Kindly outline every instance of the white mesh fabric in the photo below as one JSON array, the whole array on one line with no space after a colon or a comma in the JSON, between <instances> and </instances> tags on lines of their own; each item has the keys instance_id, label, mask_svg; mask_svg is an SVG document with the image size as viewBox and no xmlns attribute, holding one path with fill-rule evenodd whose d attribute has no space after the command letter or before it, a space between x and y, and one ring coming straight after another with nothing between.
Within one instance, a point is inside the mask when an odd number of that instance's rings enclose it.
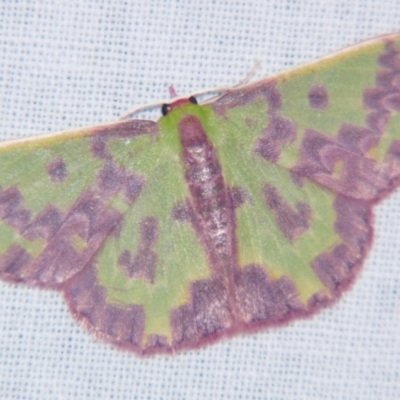
<instances>
[{"instance_id":1,"label":"white mesh fabric","mask_svg":"<svg viewBox=\"0 0 400 400\"><path fill-rule=\"evenodd\" d=\"M311 1L272 0L268 1L131 1L107 0L75 1L32 0L10 1L2 0L0 6L0 140L97 124L111 120L134 106L168 98L167 86L173 84L178 93L183 94L210 87L235 85L246 76L257 60L261 61L257 77L275 73L376 35L400 30L400 5L398 0ZM157 357L143 360L94 340L72 319L59 293L11 286L0 282L0 399L352 399L400 399L400 194L399 190L376 209L376 240L362 274L354 286L334 308L323 311L310 320L301 320L282 328L220 342L208 348L182 353L174 357Z\"/></svg>"}]
</instances>

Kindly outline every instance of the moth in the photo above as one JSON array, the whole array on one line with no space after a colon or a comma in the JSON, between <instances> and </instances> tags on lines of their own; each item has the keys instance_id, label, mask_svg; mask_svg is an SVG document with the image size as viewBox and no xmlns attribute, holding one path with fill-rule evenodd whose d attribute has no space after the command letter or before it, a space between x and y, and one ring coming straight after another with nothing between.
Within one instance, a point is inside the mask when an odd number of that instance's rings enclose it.
<instances>
[{"instance_id":1,"label":"moth","mask_svg":"<svg viewBox=\"0 0 400 400\"><path fill-rule=\"evenodd\" d=\"M250 84L228 90L207 104L197 104L194 98L174 100L163 107L164 115L157 121L130 119L109 124L0 144L0 278L5 281L61 291L71 312L95 337L141 355L174 352L198 347L225 336L283 324L294 319L312 315L323 307L333 304L354 281L372 244L372 207L400 185L400 33L376 38L346 49L305 66Z\"/></svg>"}]
</instances>

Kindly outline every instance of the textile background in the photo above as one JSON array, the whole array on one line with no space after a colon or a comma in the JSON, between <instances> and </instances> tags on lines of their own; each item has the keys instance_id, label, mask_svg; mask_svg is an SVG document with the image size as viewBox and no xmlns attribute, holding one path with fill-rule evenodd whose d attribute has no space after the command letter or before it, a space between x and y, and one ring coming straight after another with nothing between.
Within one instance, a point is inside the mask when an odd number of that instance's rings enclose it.
<instances>
[{"instance_id":1,"label":"textile background","mask_svg":"<svg viewBox=\"0 0 400 400\"><path fill-rule=\"evenodd\" d=\"M298 65L374 36L400 30L400 4L398 0L308 1L273 0L269 1L166 1L74 0L70 1L36 0L6 1L0 1L0 140L9 139L98 124L115 119L127 110L145 103L161 101L168 98L168 86L172 84L180 95L208 88L235 85L246 77L257 61L262 62L255 75L259 78ZM312 319L296 321L283 328L269 330L249 336L239 336L196 351L181 353L173 357L163 356L141 359L94 340L70 315L59 293L13 286L0 282L0 399L309 399L400 399L400 190L376 208L375 242L360 277L354 286L335 307L322 311Z\"/></svg>"}]
</instances>

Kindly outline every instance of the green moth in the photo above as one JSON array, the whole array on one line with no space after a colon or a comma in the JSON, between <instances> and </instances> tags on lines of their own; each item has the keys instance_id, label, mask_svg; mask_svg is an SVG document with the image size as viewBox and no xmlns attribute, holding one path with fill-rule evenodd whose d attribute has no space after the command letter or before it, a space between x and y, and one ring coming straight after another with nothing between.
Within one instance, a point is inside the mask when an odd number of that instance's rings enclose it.
<instances>
[{"instance_id":1,"label":"green moth","mask_svg":"<svg viewBox=\"0 0 400 400\"><path fill-rule=\"evenodd\" d=\"M62 291L74 317L83 323L96 337L141 355L175 351L197 347L234 333L282 324L293 319L311 315L322 307L334 303L355 279L371 245L372 235L372 206L398 187L400 180L400 34L379 37L342 51L306 66L248 85L229 90L208 104L198 105L193 98L176 100L162 108L165 115L156 122L133 119L74 131L0 144L0 278L6 281Z\"/></svg>"}]
</instances>

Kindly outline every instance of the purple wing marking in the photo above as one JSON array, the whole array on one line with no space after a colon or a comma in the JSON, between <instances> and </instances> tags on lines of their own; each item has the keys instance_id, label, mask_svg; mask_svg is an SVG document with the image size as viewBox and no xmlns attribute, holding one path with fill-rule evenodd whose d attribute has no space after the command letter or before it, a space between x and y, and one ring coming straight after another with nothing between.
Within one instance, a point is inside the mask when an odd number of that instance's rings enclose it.
<instances>
[{"instance_id":1,"label":"purple wing marking","mask_svg":"<svg viewBox=\"0 0 400 400\"><path fill-rule=\"evenodd\" d=\"M67 177L67 169L65 164L62 158L58 157L57 157L47 164L47 172L50 178L53 182L58 183L63 182Z\"/></svg>"},{"instance_id":2,"label":"purple wing marking","mask_svg":"<svg viewBox=\"0 0 400 400\"><path fill-rule=\"evenodd\" d=\"M263 191L267 208L273 212L276 223L286 238L290 240L293 243L305 232L309 229L311 221L311 210L305 203L297 202L295 211L279 194L277 188L270 185L266 184Z\"/></svg>"},{"instance_id":3,"label":"purple wing marking","mask_svg":"<svg viewBox=\"0 0 400 400\"><path fill-rule=\"evenodd\" d=\"M268 161L277 162L281 153L282 147L291 143L296 139L296 126L288 118L272 115L269 119L269 123L263 135L257 141L255 145L255 152L262 156Z\"/></svg>"},{"instance_id":4,"label":"purple wing marking","mask_svg":"<svg viewBox=\"0 0 400 400\"><path fill-rule=\"evenodd\" d=\"M152 249L156 244L158 236L158 220L153 217L147 217L142 220L140 224L140 239L136 254L133 257L130 251L126 250L119 257L118 263L125 274L130 278L141 278L151 283L153 283L157 260L157 253Z\"/></svg>"},{"instance_id":5,"label":"purple wing marking","mask_svg":"<svg viewBox=\"0 0 400 400\"><path fill-rule=\"evenodd\" d=\"M85 268L74 276L63 285L63 290L71 311L96 337L132 351L138 352L140 348L143 336L144 328L144 312L142 306L134 305L122 309L107 303L105 289L97 284L96 271L93 265L89 263Z\"/></svg>"},{"instance_id":6,"label":"purple wing marking","mask_svg":"<svg viewBox=\"0 0 400 400\"><path fill-rule=\"evenodd\" d=\"M310 89L308 93L309 104L311 108L318 110L325 110L328 106L328 95L327 91L325 87L320 85L313 85Z\"/></svg>"}]
</instances>

